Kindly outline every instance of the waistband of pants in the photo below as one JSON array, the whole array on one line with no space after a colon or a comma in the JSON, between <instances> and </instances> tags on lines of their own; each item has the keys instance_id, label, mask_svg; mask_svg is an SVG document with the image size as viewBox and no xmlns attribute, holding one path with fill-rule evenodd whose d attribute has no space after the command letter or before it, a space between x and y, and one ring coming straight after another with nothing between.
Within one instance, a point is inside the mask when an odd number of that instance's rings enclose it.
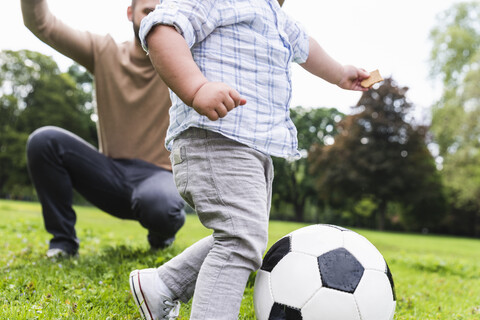
<instances>
[{"instance_id":1,"label":"waistband of pants","mask_svg":"<svg viewBox=\"0 0 480 320\"><path fill-rule=\"evenodd\" d=\"M181 139L184 138L198 138L202 139L209 138L220 138L232 140L234 140L225 136L220 133L213 131L209 129L205 129L196 127L189 127L178 136L177 138Z\"/></svg>"}]
</instances>

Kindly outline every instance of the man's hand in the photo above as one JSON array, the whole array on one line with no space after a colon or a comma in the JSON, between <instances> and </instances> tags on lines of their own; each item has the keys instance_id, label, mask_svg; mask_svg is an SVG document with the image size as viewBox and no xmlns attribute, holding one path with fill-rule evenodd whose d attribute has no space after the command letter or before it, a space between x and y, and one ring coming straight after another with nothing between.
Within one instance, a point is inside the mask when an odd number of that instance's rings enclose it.
<instances>
[{"instance_id":1,"label":"man's hand","mask_svg":"<svg viewBox=\"0 0 480 320\"><path fill-rule=\"evenodd\" d=\"M245 105L246 101L236 90L224 83L218 82L205 82L195 94L192 103L192 108L200 114L206 116L213 121L217 120L226 116L228 112L240 105Z\"/></svg>"}]
</instances>

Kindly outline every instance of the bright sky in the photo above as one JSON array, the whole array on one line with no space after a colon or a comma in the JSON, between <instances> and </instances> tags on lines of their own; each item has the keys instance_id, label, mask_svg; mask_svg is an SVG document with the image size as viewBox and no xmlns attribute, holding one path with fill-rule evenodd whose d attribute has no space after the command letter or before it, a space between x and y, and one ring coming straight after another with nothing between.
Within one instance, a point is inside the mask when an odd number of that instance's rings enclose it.
<instances>
[{"instance_id":1,"label":"bright sky","mask_svg":"<svg viewBox=\"0 0 480 320\"><path fill-rule=\"evenodd\" d=\"M400 86L409 86L408 99L417 106L416 115L425 115L435 100L439 97L441 86L428 77L429 68L428 61L431 45L428 39L429 33L435 22L435 16L460 0L437 0L433 1L411 0L396 1L390 0L339 0L331 1L309 0L286 0L284 10L303 24L311 36L315 38L333 58L344 64L352 64L370 71L378 68L384 77L392 76ZM48 0L49 5L53 13L72 26L81 29L101 34L110 33L118 42L133 39L132 27L126 16L126 9L131 0L84 0L80 1L66 0ZM293 70L293 87L292 106L317 107L334 107L346 113L350 113L350 109L359 99L361 93L342 90L311 75L296 64ZM38 40L24 27L20 7L20 0L3 0L0 5L0 11L3 17L0 21L0 50L7 49L13 50L28 49L37 51L53 56L63 70L71 62Z\"/></svg>"}]
</instances>

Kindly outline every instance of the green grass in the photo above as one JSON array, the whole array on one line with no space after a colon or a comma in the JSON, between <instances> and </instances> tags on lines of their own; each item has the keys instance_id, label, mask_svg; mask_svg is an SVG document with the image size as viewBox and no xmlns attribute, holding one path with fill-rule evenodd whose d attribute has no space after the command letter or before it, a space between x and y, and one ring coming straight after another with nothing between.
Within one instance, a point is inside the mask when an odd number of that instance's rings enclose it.
<instances>
[{"instance_id":1,"label":"green grass","mask_svg":"<svg viewBox=\"0 0 480 320\"><path fill-rule=\"evenodd\" d=\"M165 251L150 252L146 239L146 231L136 222L116 219L94 208L78 207L77 233L81 241L80 257L75 259L49 260L44 257L50 235L44 230L39 204L0 200L0 315L0 319L140 319L129 290L128 275L133 269L159 266L199 239L209 234L194 216L188 216L185 227L180 230L175 245ZM449 319L480 319L480 240L459 238L356 230L377 246L388 262L394 277L398 301L395 319ZM273 221L270 225L270 245L287 233L305 225ZM245 292L240 319L254 319L252 296L253 276ZM182 305L181 318L188 319L190 305Z\"/></svg>"}]
</instances>

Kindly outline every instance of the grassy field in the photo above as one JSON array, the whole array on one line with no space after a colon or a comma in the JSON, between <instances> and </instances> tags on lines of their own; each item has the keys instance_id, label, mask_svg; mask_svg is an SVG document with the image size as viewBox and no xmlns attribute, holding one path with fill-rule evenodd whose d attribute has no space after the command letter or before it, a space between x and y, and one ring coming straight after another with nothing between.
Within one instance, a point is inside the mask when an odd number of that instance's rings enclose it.
<instances>
[{"instance_id":1,"label":"grassy field","mask_svg":"<svg viewBox=\"0 0 480 320\"><path fill-rule=\"evenodd\" d=\"M81 242L80 257L73 259L49 260L44 257L50 235L44 232L39 204L0 200L0 233L2 240L0 244L0 319L140 319L129 291L128 276L133 269L159 266L199 239L209 234L200 224L195 216L189 216L186 225L180 232L174 246L166 250L155 252L149 251L145 231L137 222L117 220L93 208L76 207L78 213L77 232ZM447 237L378 232L362 230L356 230L377 246L388 262L394 277L398 302L395 319L407 319L426 320L480 319L480 240ZM305 225L272 221L270 225L270 245L287 233ZM252 300L253 276L245 292L240 319L255 319ZM189 305L182 305L181 319L188 319Z\"/></svg>"}]
</instances>

